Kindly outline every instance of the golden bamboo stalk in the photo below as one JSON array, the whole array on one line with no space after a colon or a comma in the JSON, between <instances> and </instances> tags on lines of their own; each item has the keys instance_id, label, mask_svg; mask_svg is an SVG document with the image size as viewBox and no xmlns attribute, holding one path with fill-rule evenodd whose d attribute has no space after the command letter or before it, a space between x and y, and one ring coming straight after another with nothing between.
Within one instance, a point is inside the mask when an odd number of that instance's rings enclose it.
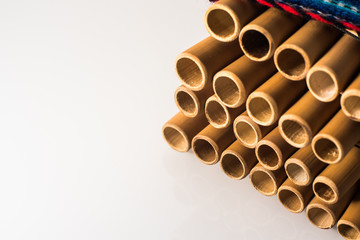
<instances>
[{"instance_id":1,"label":"golden bamboo stalk","mask_svg":"<svg viewBox=\"0 0 360 240\"><path fill-rule=\"evenodd\" d=\"M359 74L342 95L341 100L341 106L346 116L347 116L354 121L360 122L360 74Z\"/></svg>"},{"instance_id":2,"label":"golden bamboo stalk","mask_svg":"<svg viewBox=\"0 0 360 240\"><path fill-rule=\"evenodd\" d=\"M360 123L351 120L340 110L325 126L312 140L312 148L317 158L326 163L331 164L337 163L341 161L360 139Z\"/></svg>"},{"instance_id":3,"label":"golden bamboo stalk","mask_svg":"<svg viewBox=\"0 0 360 240\"><path fill-rule=\"evenodd\" d=\"M269 126L277 122L279 118L292 104L298 100L298 98L304 94L307 85L303 82L298 82L290 81L283 76L279 73L277 73L258 88L250 94L246 102L246 107L250 117L257 123L264 126Z\"/></svg>"},{"instance_id":4,"label":"golden bamboo stalk","mask_svg":"<svg viewBox=\"0 0 360 240\"><path fill-rule=\"evenodd\" d=\"M298 17L282 11L275 8L270 8L263 13L248 24L241 30L239 38L240 45L245 55L249 57L252 61L264 61L270 59L273 55L276 48L293 33L300 27L302 23L302 19Z\"/></svg>"},{"instance_id":5,"label":"golden bamboo stalk","mask_svg":"<svg viewBox=\"0 0 360 240\"><path fill-rule=\"evenodd\" d=\"M330 25L314 20L310 20L280 46L276 50L274 56L274 61L279 72L289 79L296 81L305 79L306 75L310 68L341 36L341 32Z\"/></svg>"},{"instance_id":6,"label":"golden bamboo stalk","mask_svg":"<svg viewBox=\"0 0 360 240\"><path fill-rule=\"evenodd\" d=\"M339 108L339 101L335 101L327 103L321 102L314 97L312 95L310 92L308 92L299 100L284 114L280 117L279 122L279 126L280 132L283 138L291 145L298 148L303 148L310 144L313 137L327 122L336 112Z\"/></svg>"},{"instance_id":7,"label":"golden bamboo stalk","mask_svg":"<svg viewBox=\"0 0 360 240\"><path fill-rule=\"evenodd\" d=\"M350 240L356 240L360 239L360 190L358 190L358 192L351 202L347 209L338 222L337 227L337 229L340 235L344 238Z\"/></svg>"},{"instance_id":8,"label":"golden bamboo stalk","mask_svg":"<svg viewBox=\"0 0 360 240\"><path fill-rule=\"evenodd\" d=\"M237 60L232 63L219 72L214 76L213 87L216 94L225 106L232 108L235 108L240 106L245 102L247 97L253 90L261 84L273 74L275 73L276 69L272 59L262 62L255 62L251 60L244 55Z\"/></svg>"},{"instance_id":9,"label":"golden bamboo stalk","mask_svg":"<svg viewBox=\"0 0 360 240\"><path fill-rule=\"evenodd\" d=\"M327 102L334 101L341 91L343 91L355 75L358 74L360 66L360 41L348 35L344 35L311 69L310 69L306 78L307 85L312 94L321 101Z\"/></svg>"},{"instance_id":10,"label":"golden bamboo stalk","mask_svg":"<svg viewBox=\"0 0 360 240\"><path fill-rule=\"evenodd\" d=\"M170 147L177 151L183 152L187 152L191 146L191 142L194 136L199 133L202 129L206 127L208 123L206 118L204 114L201 114L193 118L189 118L184 115L180 112L179 112L166 123L163 125L162 131L164 138Z\"/></svg>"},{"instance_id":11,"label":"golden bamboo stalk","mask_svg":"<svg viewBox=\"0 0 360 240\"><path fill-rule=\"evenodd\" d=\"M231 178L238 180L245 178L249 173L252 168L256 165L257 161L254 150L245 147L238 141L234 141L222 154L220 161L220 165L224 173Z\"/></svg>"},{"instance_id":12,"label":"golden bamboo stalk","mask_svg":"<svg viewBox=\"0 0 360 240\"><path fill-rule=\"evenodd\" d=\"M176 60L176 71L179 78L185 86L194 91L200 91L208 84L212 84L212 79L216 72L217 72L241 56L242 52L237 41L226 43L220 42L211 37L208 37L179 55Z\"/></svg>"}]
</instances>

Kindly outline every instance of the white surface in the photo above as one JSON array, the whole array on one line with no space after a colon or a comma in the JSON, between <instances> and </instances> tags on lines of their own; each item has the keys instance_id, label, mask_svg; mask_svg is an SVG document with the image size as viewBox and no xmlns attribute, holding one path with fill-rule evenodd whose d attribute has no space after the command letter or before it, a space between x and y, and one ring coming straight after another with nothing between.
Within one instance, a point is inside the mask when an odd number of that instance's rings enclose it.
<instances>
[{"instance_id":1,"label":"white surface","mask_svg":"<svg viewBox=\"0 0 360 240\"><path fill-rule=\"evenodd\" d=\"M171 150L161 137L161 125L177 111L173 98L173 92L179 84L174 72L174 60L176 55L207 36L203 23L203 15L208 5L206 0L157 1L75 0L57 1L51 0L17 1L1 1L0 8L0 107L1 111L0 140L0 239L8 240L17 239L62 239L177 239L340 239L335 230L319 230L310 224L304 214L296 215L289 213L281 206L276 197L268 198L261 195L253 189L247 179L239 182L229 179L220 171L219 166L205 166L190 153L182 154Z\"/></svg>"}]
</instances>

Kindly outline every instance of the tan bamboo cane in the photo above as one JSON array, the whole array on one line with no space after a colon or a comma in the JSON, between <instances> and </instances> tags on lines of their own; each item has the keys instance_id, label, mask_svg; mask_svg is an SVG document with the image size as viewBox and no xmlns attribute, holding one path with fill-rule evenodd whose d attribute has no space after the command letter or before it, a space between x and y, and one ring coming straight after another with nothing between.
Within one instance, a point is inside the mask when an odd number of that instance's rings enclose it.
<instances>
[{"instance_id":1,"label":"tan bamboo cane","mask_svg":"<svg viewBox=\"0 0 360 240\"><path fill-rule=\"evenodd\" d=\"M241 48L246 56L255 61L264 61L272 57L276 48L293 33L300 27L302 23L302 19L296 16L287 13L282 11L275 8L270 8L263 13L248 24L241 30L239 38Z\"/></svg>"},{"instance_id":2,"label":"tan bamboo cane","mask_svg":"<svg viewBox=\"0 0 360 240\"><path fill-rule=\"evenodd\" d=\"M220 159L222 153L231 143L235 141L235 137L231 127L221 129L215 128L209 124L208 126L195 136L192 141L192 147L195 154L203 163L210 165L216 164Z\"/></svg>"},{"instance_id":3,"label":"tan bamboo cane","mask_svg":"<svg viewBox=\"0 0 360 240\"><path fill-rule=\"evenodd\" d=\"M231 178L238 180L242 179L247 176L252 168L256 165L257 161L254 150L245 147L238 141L234 141L222 154L220 161L221 167L225 174Z\"/></svg>"},{"instance_id":4,"label":"tan bamboo cane","mask_svg":"<svg viewBox=\"0 0 360 240\"><path fill-rule=\"evenodd\" d=\"M251 119L246 111L240 115L234 120L233 127L236 138L238 139L241 144L248 148L255 148L257 143L268 133L275 127L273 126L260 126Z\"/></svg>"},{"instance_id":5,"label":"tan bamboo cane","mask_svg":"<svg viewBox=\"0 0 360 240\"><path fill-rule=\"evenodd\" d=\"M347 116L354 121L360 122L360 73L356 78L341 96L341 105L342 109Z\"/></svg>"},{"instance_id":6,"label":"tan bamboo cane","mask_svg":"<svg viewBox=\"0 0 360 240\"><path fill-rule=\"evenodd\" d=\"M314 20L310 20L280 46L275 50L274 59L277 68L286 78L297 81L305 79L306 75L310 68L341 36L340 31L339 31L330 25Z\"/></svg>"},{"instance_id":7,"label":"tan bamboo cane","mask_svg":"<svg viewBox=\"0 0 360 240\"><path fill-rule=\"evenodd\" d=\"M262 194L266 196L272 196L277 194L278 189L282 183L283 183L286 178L286 174L283 168L281 168L275 171L272 171L265 168L259 163L250 171L249 177L251 182L251 183L256 190Z\"/></svg>"},{"instance_id":8,"label":"tan bamboo cane","mask_svg":"<svg viewBox=\"0 0 360 240\"><path fill-rule=\"evenodd\" d=\"M164 138L170 147L177 151L184 152L189 151L193 137L197 134L204 128L206 127L208 123L206 118L204 114L201 114L193 118L189 118L184 115L180 112L179 112L166 123L163 125L162 131Z\"/></svg>"},{"instance_id":9,"label":"tan bamboo cane","mask_svg":"<svg viewBox=\"0 0 360 240\"><path fill-rule=\"evenodd\" d=\"M255 150L256 155L259 162L266 168L270 170L276 170L282 167L289 156L290 157L297 149L287 143L280 135L278 127L277 127L269 133L263 139L257 143Z\"/></svg>"},{"instance_id":10,"label":"tan bamboo cane","mask_svg":"<svg viewBox=\"0 0 360 240\"><path fill-rule=\"evenodd\" d=\"M230 126L233 122L235 118L245 110L245 105L241 106L237 108L228 108L224 105L222 103L215 95L213 95L206 101L205 108L205 113L208 120L210 124L216 128L225 128Z\"/></svg>"},{"instance_id":11,"label":"tan bamboo cane","mask_svg":"<svg viewBox=\"0 0 360 240\"><path fill-rule=\"evenodd\" d=\"M237 41L226 43L220 42L210 36L179 55L176 60L176 71L179 78L184 85L190 89L196 91L202 90L206 85L211 83L214 74L241 56L242 52Z\"/></svg>"},{"instance_id":12,"label":"tan bamboo cane","mask_svg":"<svg viewBox=\"0 0 360 240\"><path fill-rule=\"evenodd\" d=\"M321 171L328 165L322 162L313 154L312 148L310 145L297 151L286 161L284 166L288 177L290 179L296 184L300 186L306 186L311 185L314 179L318 174Z\"/></svg>"},{"instance_id":13,"label":"tan bamboo cane","mask_svg":"<svg viewBox=\"0 0 360 240\"><path fill-rule=\"evenodd\" d=\"M175 91L175 102L179 109L185 116L190 117L194 117L200 114L204 113L205 105L206 100L211 96L214 94L212 87L210 85L202 90L197 92L195 92L187 88L183 85L180 85Z\"/></svg>"},{"instance_id":14,"label":"tan bamboo cane","mask_svg":"<svg viewBox=\"0 0 360 240\"><path fill-rule=\"evenodd\" d=\"M313 185L314 194L325 202L329 204L333 204L337 202L341 197L345 195L348 190L360 179L360 148L354 147L346 156L342 161L336 164L330 165L323 170L314 180Z\"/></svg>"},{"instance_id":15,"label":"tan bamboo cane","mask_svg":"<svg viewBox=\"0 0 360 240\"><path fill-rule=\"evenodd\" d=\"M253 92L249 96L246 102L246 107L250 117L257 123L264 126L269 126L277 122L280 116L295 102L305 93L306 88L306 84L303 82L298 82L290 81L283 76L279 73L277 73Z\"/></svg>"},{"instance_id":16,"label":"tan bamboo cane","mask_svg":"<svg viewBox=\"0 0 360 240\"><path fill-rule=\"evenodd\" d=\"M225 42L233 41L237 39L240 33L241 28L258 15L262 10L261 6L256 5L250 1L236 0L221 0L210 6L205 15L205 25L207 30L211 36L220 41Z\"/></svg>"},{"instance_id":17,"label":"tan bamboo cane","mask_svg":"<svg viewBox=\"0 0 360 240\"><path fill-rule=\"evenodd\" d=\"M313 197L314 195L311 186L299 186L295 184L289 179L287 179L280 187L278 190L278 196L279 200L285 208L289 211L294 213L298 213L302 212Z\"/></svg>"},{"instance_id":18,"label":"tan bamboo cane","mask_svg":"<svg viewBox=\"0 0 360 240\"><path fill-rule=\"evenodd\" d=\"M337 227L337 229L340 235L344 238L350 240L359 240L360 238L360 190L358 189L356 196L353 198L350 204L347 209L338 222Z\"/></svg>"},{"instance_id":19,"label":"tan bamboo cane","mask_svg":"<svg viewBox=\"0 0 360 240\"><path fill-rule=\"evenodd\" d=\"M321 102L312 96L311 92L307 92L304 96L297 101L288 111L280 117L279 122L279 126L280 132L283 138L291 145L298 148L303 148L310 144L313 137L327 122L336 112L339 108L339 101L335 101L327 103Z\"/></svg>"},{"instance_id":20,"label":"tan bamboo cane","mask_svg":"<svg viewBox=\"0 0 360 240\"><path fill-rule=\"evenodd\" d=\"M213 87L216 94L225 106L232 108L236 108L243 104L250 93L272 75L275 73L276 69L272 59L262 62L255 62L251 60L244 55L237 60L232 63L219 72L214 76Z\"/></svg>"},{"instance_id":21,"label":"tan bamboo cane","mask_svg":"<svg viewBox=\"0 0 360 240\"><path fill-rule=\"evenodd\" d=\"M310 69L306 78L307 86L314 96L321 101L327 102L335 100L341 91L343 91L355 75L358 74L360 66L360 41L348 35L344 35L311 69Z\"/></svg>"},{"instance_id":22,"label":"tan bamboo cane","mask_svg":"<svg viewBox=\"0 0 360 240\"><path fill-rule=\"evenodd\" d=\"M312 140L312 148L316 156L322 161L326 163L332 164L340 162L354 146L358 142L360 141L360 123L351 120L340 110L325 126Z\"/></svg>"},{"instance_id":23,"label":"tan bamboo cane","mask_svg":"<svg viewBox=\"0 0 360 240\"><path fill-rule=\"evenodd\" d=\"M307 217L312 224L319 228L328 229L334 226L341 216L341 215L349 204L351 200L354 195L356 189L354 187L348 191L337 203L333 204L328 204L317 197L314 197L307 207L306 212Z\"/></svg>"}]
</instances>

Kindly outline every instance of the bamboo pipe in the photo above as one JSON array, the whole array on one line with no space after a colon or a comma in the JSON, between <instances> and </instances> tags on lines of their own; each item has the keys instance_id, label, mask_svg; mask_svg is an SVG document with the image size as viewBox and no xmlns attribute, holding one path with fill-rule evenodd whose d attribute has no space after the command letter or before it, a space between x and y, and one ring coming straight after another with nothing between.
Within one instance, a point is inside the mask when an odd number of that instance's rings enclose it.
<instances>
[{"instance_id":1,"label":"bamboo pipe","mask_svg":"<svg viewBox=\"0 0 360 240\"><path fill-rule=\"evenodd\" d=\"M248 148L255 148L257 143L269 132L275 127L273 126L268 126L266 127L260 126L251 119L246 111L245 112L238 116L234 121L233 127L236 138L238 139L241 144Z\"/></svg>"},{"instance_id":2,"label":"bamboo pipe","mask_svg":"<svg viewBox=\"0 0 360 240\"><path fill-rule=\"evenodd\" d=\"M351 202L347 209L338 222L337 227L337 229L340 235L344 238L350 240L359 240L360 238L360 191L359 189L356 195Z\"/></svg>"},{"instance_id":3,"label":"bamboo pipe","mask_svg":"<svg viewBox=\"0 0 360 240\"><path fill-rule=\"evenodd\" d=\"M277 73L253 92L249 96L246 102L246 107L250 117L257 123L264 126L269 126L277 122L280 116L295 102L303 95L306 89L306 84L303 82L298 82L290 81L283 76L279 73Z\"/></svg>"},{"instance_id":4,"label":"bamboo pipe","mask_svg":"<svg viewBox=\"0 0 360 240\"><path fill-rule=\"evenodd\" d=\"M183 85L180 85L175 91L175 102L181 112L187 117L195 117L199 114L204 113L205 103L208 98L212 95L214 94L213 90L211 86L207 87L200 91L196 92L193 91L187 88Z\"/></svg>"},{"instance_id":5,"label":"bamboo pipe","mask_svg":"<svg viewBox=\"0 0 360 240\"><path fill-rule=\"evenodd\" d=\"M248 24L241 30L239 38L240 45L245 55L249 57L252 61L264 61L272 57L276 48L294 32L300 27L302 23L302 19L294 15L289 14L275 8L270 8Z\"/></svg>"},{"instance_id":6,"label":"bamboo pipe","mask_svg":"<svg viewBox=\"0 0 360 240\"><path fill-rule=\"evenodd\" d=\"M346 208L350 202L355 192L355 188L354 187L348 191L340 200L340 201L334 204L327 204L317 197L314 197L307 207L306 212L307 217L312 224L319 228L324 229L328 229L334 226L339 219L341 215Z\"/></svg>"},{"instance_id":7,"label":"bamboo pipe","mask_svg":"<svg viewBox=\"0 0 360 240\"><path fill-rule=\"evenodd\" d=\"M318 174L321 171L328 165L317 159L313 153L312 148L310 145L297 151L286 161L284 166L288 177L291 180L296 184L300 186L306 186L311 185L314 179Z\"/></svg>"},{"instance_id":8,"label":"bamboo pipe","mask_svg":"<svg viewBox=\"0 0 360 240\"><path fill-rule=\"evenodd\" d=\"M177 151L182 152L187 152L190 148L193 137L197 134L204 128L208 125L207 120L204 114L201 114L193 118L189 118L184 115L180 112L179 112L166 123L164 125L162 129L163 136L166 141L170 147Z\"/></svg>"},{"instance_id":9,"label":"bamboo pipe","mask_svg":"<svg viewBox=\"0 0 360 240\"><path fill-rule=\"evenodd\" d=\"M231 127L221 129L215 128L209 124L208 126L195 136L192 141L192 147L195 154L202 162L208 165L212 165L217 163L220 159L222 153L235 139L233 132Z\"/></svg>"},{"instance_id":10,"label":"bamboo pipe","mask_svg":"<svg viewBox=\"0 0 360 240\"><path fill-rule=\"evenodd\" d=\"M337 202L341 197L345 195L348 190L360 179L360 148L354 147L346 156L342 161L336 164L330 165L323 170L314 180L313 185L314 194L325 202L329 204L333 204Z\"/></svg>"},{"instance_id":11,"label":"bamboo pipe","mask_svg":"<svg viewBox=\"0 0 360 240\"><path fill-rule=\"evenodd\" d=\"M205 108L205 113L208 120L210 124L216 128L225 128L230 126L233 122L236 117L245 110L245 106L242 106L238 108L228 108L224 105L221 102L215 95L213 95L206 101Z\"/></svg>"},{"instance_id":12,"label":"bamboo pipe","mask_svg":"<svg viewBox=\"0 0 360 240\"><path fill-rule=\"evenodd\" d=\"M232 108L240 107L246 100L249 94L273 74L275 73L276 69L272 59L262 62L255 62L251 60L244 55L237 60L232 63L219 72L214 76L213 87L216 94L225 106Z\"/></svg>"},{"instance_id":13,"label":"bamboo pipe","mask_svg":"<svg viewBox=\"0 0 360 240\"><path fill-rule=\"evenodd\" d=\"M277 127L273 130L260 141L256 144L255 152L258 160L264 168L271 170L276 170L282 167L287 158L293 154L297 149L287 143L280 135L278 127Z\"/></svg>"},{"instance_id":14,"label":"bamboo pipe","mask_svg":"<svg viewBox=\"0 0 360 240\"><path fill-rule=\"evenodd\" d=\"M306 75L310 68L341 36L341 33L336 29L330 25L320 22L321 21L310 20L280 46L276 50L274 56L274 61L279 72L289 79L296 81L305 79Z\"/></svg>"},{"instance_id":15,"label":"bamboo pipe","mask_svg":"<svg viewBox=\"0 0 360 240\"><path fill-rule=\"evenodd\" d=\"M251 183L256 190L262 194L266 196L271 196L276 195L277 191L280 186L284 181L286 177L286 176L285 172L283 168L281 168L275 171L272 171L265 168L259 163L250 171L249 179L250 178Z\"/></svg>"},{"instance_id":16,"label":"bamboo pipe","mask_svg":"<svg viewBox=\"0 0 360 240\"><path fill-rule=\"evenodd\" d=\"M224 173L228 176L233 179L238 180L245 178L249 173L252 168L256 165L257 161L254 150L253 149L249 149L245 147L238 141L234 141L234 143L227 148L222 154L220 161L220 165Z\"/></svg>"},{"instance_id":17,"label":"bamboo pipe","mask_svg":"<svg viewBox=\"0 0 360 240\"><path fill-rule=\"evenodd\" d=\"M176 71L179 78L185 86L194 91L201 91L206 85L211 83L214 74L241 56L242 52L237 41L226 43L220 42L211 37L208 37L179 55L176 59Z\"/></svg>"},{"instance_id":18,"label":"bamboo pipe","mask_svg":"<svg viewBox=\"0 0 360 240\"><path fill-rule=\"evenodd\" d=\"M285 140L291 145L298 148L303 148L310 144L313 137L323 126L336 112L339 108L339 101L335 101L327 103L321 102L314 98L310 92L307 92L304 96L297 101L287 112L280 117L279 122L279 127L280 133Z\"/></svg>"},{"instance_id":19,"label":"bamboo pipe","mask_svg":"<svg viewBox=\"0 0 360 240\"><path fill-rule=\"evenodd\" d=\"M205 25L207 30L211 36L220 41L224 42L228 42L233 41L237 39L240 33L241 28L258 15L262 11L261 7L249 1L235 0L221 0L210 6L205 15Z\"/></svg>"},{"instance_id":20,"label":"bamboo pipe","mask_svg":"<svg viewBox=\"0 0 360 240\"><path fill-rule=\"evenodd\" d=\"M341 161L347 154L360 140L360 123L351 120L340 110L325 126L312 140L312 148L317 158L326 163L331 164L337 163Z\"/></svg>"},{"instance_id":21,"label":"bamboo pipe","mask_svg":"<svg viewBox=\"0 0 360 240\"><path fill-rule=\"evenodd\" d=\"M341 98L341 105L342 109L346 116L347 116L354 121L360 122L360 74L359 74L342 95Z\"/></svg>"},{"instance_id":22,"label":"bamboo pipe","mask_svg":"<svg viewBox=\"0 0 360 240\"><path fill-rule=\"evenodd\" d=\"M360 67L360 42L352 37L347 35L344 35L311 69L310 69L306 78L307 85L310 91L315 97L321 101L328 102L335 100L339 93L344 90L356 73L357 75Z\"/></svg>"},{"instance_id":23,"label":"bamboo pipe","mask_svg":"<svg viewBox=\"0 0 360 240\"><path fill-rule=\"evenodd\" d=\"M286 209L291 212L296 213L301 213L313 197L314 195L312 191L311 186L299 186L295 184L289 179L287 179L280 187L278 190L278 196L279 200Z\"/></svg>"}]
</instances>

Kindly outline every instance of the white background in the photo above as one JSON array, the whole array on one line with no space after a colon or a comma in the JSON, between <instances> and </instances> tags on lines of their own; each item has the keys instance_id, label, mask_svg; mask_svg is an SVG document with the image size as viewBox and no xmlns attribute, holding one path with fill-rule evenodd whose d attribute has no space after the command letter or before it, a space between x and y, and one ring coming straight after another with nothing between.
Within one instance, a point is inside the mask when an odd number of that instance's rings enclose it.
<instances>
[{"instance_id":1,"label":"white background","mask_svg":"<svg viewBox=\"0 0 360 240\"><path fill-rule=\"evenodd\" d=\"M190 153L178 153L169 148L162 138L161 127L177 110L173 100L173 92L179 84L174 71L174 60L176 55L207 36L203 22L203 16L208 5L207 0L142 0L138 1L108 0L47 0L19 1L13 0L0 2L0 228L0 239L8 240L17 239L72 239L76 240L109 239L284 239L341 239L335 230L320 230L310 224L304 214L295 215L284 209L275 197L264 197L253 189L247 178L242 181L234 181L224 175L218 166L205 166Z\"/></svg>"}]
</instances>

